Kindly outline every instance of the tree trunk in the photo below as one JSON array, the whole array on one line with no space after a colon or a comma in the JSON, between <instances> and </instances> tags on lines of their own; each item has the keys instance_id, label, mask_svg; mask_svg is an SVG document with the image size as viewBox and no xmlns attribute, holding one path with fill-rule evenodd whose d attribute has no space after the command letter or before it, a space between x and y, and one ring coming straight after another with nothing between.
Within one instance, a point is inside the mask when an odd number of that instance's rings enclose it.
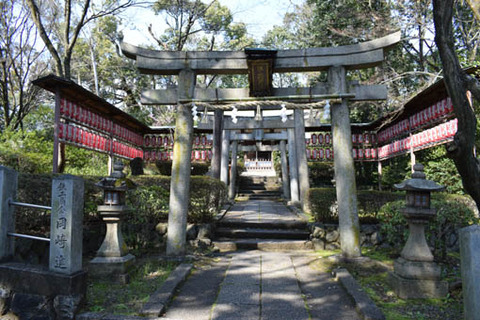
<instances>
[{"instance_id":1,"label":"tree trunk","mask_svg":"<svg viewBox=\"0 0 480 320\"><path fill-rule=\"evenodd\" d=\"M448 154L453 160L462 179L464 189L470 194L480 210L480 165L475 155L476 118L474 111L470 105L466 92L469 84L472 80L462 69L455 51L452 22L453 6L453 0L433 0L435 32L435 41L438 48L443 68L444 80L447 91L453 103L454 113L458 120L458 129L453 142L447 145L447 150Z\"/></svg>"}]
</instances>

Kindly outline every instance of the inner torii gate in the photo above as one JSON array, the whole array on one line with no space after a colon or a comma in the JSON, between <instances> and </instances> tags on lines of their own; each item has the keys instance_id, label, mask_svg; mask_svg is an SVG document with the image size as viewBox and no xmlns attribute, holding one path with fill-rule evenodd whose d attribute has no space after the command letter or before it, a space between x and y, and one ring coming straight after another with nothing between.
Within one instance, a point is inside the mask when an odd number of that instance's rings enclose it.
<instances>
[{"instance_id":1,"label":"inner torii gate","mask_svg":"<svg viewBox=\"0 0 480 320\"><path fill-rule=\"evenodd\" d=\"M400 41L400 31L387 36L360 44L335 47L276 51L253 49L243 51L175 52L160 51L141 48L122 42L121 47L122 53L129 58L136 60L138 69L144 74L165 75L178 75L178 87L162 90L147 90L142 93L141 100L143 104L160 105L177 105L177 111L170 197L167 249L167 255L181 255L185 253L187 215L189 200L190 174L193 127L192 107L195 105L215 109L213 128L214 135L212 167L213 175L228 182L228 159L230 140L230 131L252 129L260 136L263 129L284 129L288 133L280 141L282 161L286 163L286 145L288 141L290 168L291 200L303 202L304 196L309 188L305 138L304 108L306 103L317 108L324 107L328 99L331 103L331 119L335 176L339 215L342 253L347 257L357 257L361 255L360 248L355 176L352 152L351 130L348 101L383 100L387 99L387 88L382 85L363 85L347 80L347 71L373 67L383 63L385 51ZM313 87L303 88L272 88L272 74L276 73L328 71L328 80ZM203 74L249 74L250 88L208 89L196 87L196 76ZM265 109L279 109L282 104L294 111L294 117L283 122L279 119L266 120L261 117L260 104ZM256 110L256 119L240 119L235 123L223 120L223 110L230 109L234 107L245 110ZM232 144L232 159L236 159L237 142L236 138ZM221 171L220 166L222 154L224 159Z\"/></svg>"}]
</instances>

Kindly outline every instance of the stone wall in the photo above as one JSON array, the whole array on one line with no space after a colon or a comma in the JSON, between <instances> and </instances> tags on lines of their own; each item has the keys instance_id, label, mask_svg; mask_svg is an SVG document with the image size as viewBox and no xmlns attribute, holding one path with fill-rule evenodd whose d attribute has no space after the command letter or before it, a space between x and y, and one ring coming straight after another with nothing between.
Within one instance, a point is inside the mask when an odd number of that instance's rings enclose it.
<instances>
[{"instance_id":1,"label":"stone wall","mask_svg":"<svg viewBox=\"0 0 480 320\"><path fill-rule=\"evenodd\" d=\"M311 237L315 250L333 250L340 249L340 235L338 229L338 224L329 224L313 223L310 225ZM387 242L385 236L381 233L379 224L364 224L360 226L361 233L360 231L361 247L392 247L395 246ZM448 251L459 251L459 240L458 230L452 230L447 238L446 245ZM402 247L405 243L395 244L399 247ZM429 241L432 242L436 240L431 237ZM434 243L429 243L432 248Z\"/></svg>"}]
</instances>

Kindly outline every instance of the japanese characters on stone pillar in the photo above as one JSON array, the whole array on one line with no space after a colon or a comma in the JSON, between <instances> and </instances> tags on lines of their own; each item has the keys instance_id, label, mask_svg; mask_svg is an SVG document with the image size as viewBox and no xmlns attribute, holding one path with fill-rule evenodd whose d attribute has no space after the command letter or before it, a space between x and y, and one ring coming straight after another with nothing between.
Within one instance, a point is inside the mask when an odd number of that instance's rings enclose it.
<instances>
[{"instance_id":1,"label":"japanese characters on stone pillar","mask_svg":"<svg viewBox=\"0 0 480 320\"><path fill-rule=\"evenodd\" d=\"M49 269L55 272L71 275L82 269L82 255L83 213L84 183L82 179L74 176L67 175L55 178L52 180L52 199L50 248Z\"/></svg>"}]
</instances>

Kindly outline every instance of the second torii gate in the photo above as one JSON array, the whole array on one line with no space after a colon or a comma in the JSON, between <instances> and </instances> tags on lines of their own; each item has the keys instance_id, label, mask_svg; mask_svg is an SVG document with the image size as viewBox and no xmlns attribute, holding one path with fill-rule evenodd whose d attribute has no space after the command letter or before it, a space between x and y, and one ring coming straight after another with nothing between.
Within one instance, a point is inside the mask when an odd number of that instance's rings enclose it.
<instances>
[{"instance_id":1,"label":"second torii gate","mask_svg":"<svg viewBox=\"0 0 480 320\"><path fill-rule=\"evenodd\" d=\"M331 113L336 189L338 203L342 252L347 257L360 257L359 225L357 211L355 173L353 164L351 134L348 101L383 100L387 99L387 88L382 85L363 85L347 81L347 71L377 66L383 62L385 50L400 42L400 31L385 37L359 44L326 48L312 48L296 50L280 50L276 51L255 49L242 51L172 52L144 49L121 42L121 48L124 55L135 60L140 71L147 74L166 75L178 75L178 88L162 90L147 90L142 93L141 101L145 104L177 105L174 154L171 183L167 249L168 255L184 255L186 239L186 221L189 201L190 167L193 129L192 106L204 104L213 109L217 108L214 125L214 164L220 155L221 132L236 129L286 128L291 138L288 146L289 154L296 154L297 165L289 166L298 172L298 190L301 203L309 186L305 139L304 112L296 104L312 103L332 99ZM279 108L282 103L294 111L294 118L284 121L254 119L235 122L223 122L221 110L235 105L244 109L255 109L253 102L264 105L268 101L269 108ZM272 88L272 73L310 71L328 71L328 81L309 88ZM208 89L196 88L196 76L202 74L249 74L250 88ZM277 107L271 102L278 102Z\"/></svg>"}]
</instances>

